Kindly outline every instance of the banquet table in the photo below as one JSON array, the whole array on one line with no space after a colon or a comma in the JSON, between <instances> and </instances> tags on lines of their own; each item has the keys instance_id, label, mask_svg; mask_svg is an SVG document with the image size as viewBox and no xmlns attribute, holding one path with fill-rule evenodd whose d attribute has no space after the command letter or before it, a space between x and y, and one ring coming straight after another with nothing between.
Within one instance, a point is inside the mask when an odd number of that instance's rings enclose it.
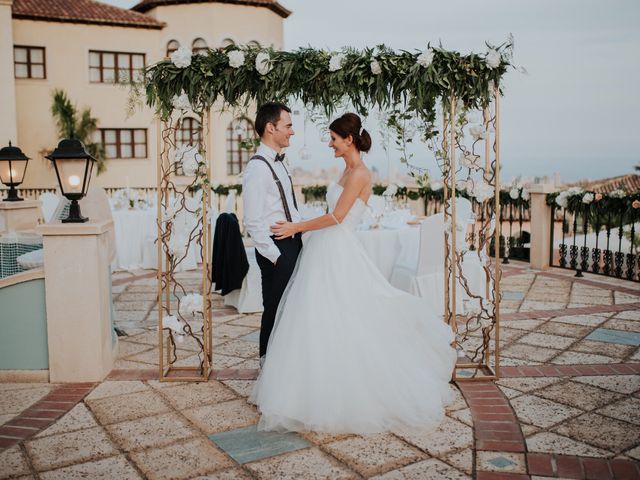
<instances>
[{"instance_id":1,"label":"banquet table","mask_svg":"<svg viewBox=\"0 0 640 480\"><path fill-rule=\"evenodd\" d=\"M122 270L153 269L157 268L157 226L156 219L157 212L155 208L147 208L145 209L129 209L111 210L114 223L116 246L116 255L112 265L112 270ZM197 268L199 256L195 240L191 245L185 259L177 266L176 271L188 270Z\"/></svg>"},{"instance_id":2,"label":"banquet table","mask_svg":"<svg viewBox=\"0 0 640 480\"><path fill-rule=\"evenodd\" d=\"M411 226L407 225L402 227L391 229L382 228L359 230L356 231L356 236L371 259L388 281L390 280L392 271L395 264L399 261L401 256L404 263L412 264L413 263L417 264L417 258L419 249L420 235L420 231L419 226Z\"/></svg>"}]
</instances>

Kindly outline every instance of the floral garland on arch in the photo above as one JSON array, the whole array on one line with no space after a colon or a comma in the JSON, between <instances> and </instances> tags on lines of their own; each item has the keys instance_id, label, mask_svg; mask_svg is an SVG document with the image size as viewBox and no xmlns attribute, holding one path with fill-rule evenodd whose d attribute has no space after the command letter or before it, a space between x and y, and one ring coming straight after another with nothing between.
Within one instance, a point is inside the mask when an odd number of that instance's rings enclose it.
<instances>
[{"instance_id":1,"label":"floral garland on arch","mask_svg":"<svg viewBox=\"0 0 640 480\"><path fill-rule=\"evenodd\" d=\"M141 83L134 87L134 96L145 94L147 104L156 110L161 119L167 120L175 109L203 111L212 107L217 100L223 100L225 108L277 100L300 99L306 106L323 108L328 114L345 99L360 113L365 115L371 106L387 109L402 104L403 111L411 113L424 121L434 121L436 101L454 96L468 107L480 107L489 104L493 84L498 85L511 63L513 42L511 37L508 41L481 54L471 53L466 55L439 47L428 46L424 51L395 51L384 45L360 50L346 47L340 51L306 48L290 51L280 51L258 47L233 45L195 55L188 48L182 47L171 55L171 59L161 61L146 68Z\"/></svg>"}]
</instances>

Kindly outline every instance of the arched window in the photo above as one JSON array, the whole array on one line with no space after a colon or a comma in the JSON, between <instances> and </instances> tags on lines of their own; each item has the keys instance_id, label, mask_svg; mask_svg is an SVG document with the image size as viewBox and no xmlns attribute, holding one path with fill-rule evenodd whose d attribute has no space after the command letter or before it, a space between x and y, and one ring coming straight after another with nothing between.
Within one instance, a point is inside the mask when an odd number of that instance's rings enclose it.
<instances>
[{"instance_id":1,"label":"arched window","mask_svg":"<svg viewBox=\"0 0 640 480\"><path fill-rule=\"evenodd\" d=\"M207 44L205 40L201 38L196 38L192 43L192 50L193 54L203 54L207 52L208 48Z\"/></svg>"},{"instance_id":2,"label":"arched window","mask_svg":"<svg viewBox=\"0 0 640 480\"><path fill-rule=\"evenodd\" d=\"M188 117L183 119L177 127L175 134L176 147L184 145L192 145L196 146L200 141L202 132L201 123L195 118Z\"/></svg>"},{"instance_id":3,"label":"arched window","mask_svg":"<svg viewBox=\"0 0 640 480\"><path fill-rule=\"evenodd\" d=\"M168 57L174 52L179 49L180 45L180 43L176 40L170 40L167 44L166 53L166 57Z\"/></svg>"},{"instance_id":4,"label":"arched window","mask_svg":"<svg viewBox=\"0 0 640 480\"><path fill-rule=\"evenodd\" d=\"M249 47L260 48L260 43L257 41L253 40L249 42L247 44Z\"/></svg>"},{"instance_id":5,"label":"arched window","mask_svg":"<svg viewBox=\"0 0 640 480\"><path fill-rule=\"evenodd\" d=\"M231 45L235 45L235 41L233 39L229 38L225 38L221 43L221 47L223 48L227 47Z\"/></svg>"},{"instance_id":6,"label":"arched window","mask_svg":"<svg viewBox=\"0 0 640 480\"><path fill-rule=\"evenodd\" d=\"M256 150L256 143L255 145L256 136L253 123L245 117L241 117L233 120L228 126L226 138L227 140L227 175L236 175L241 173L244 167Z\"/></svg>"}]
</instances>

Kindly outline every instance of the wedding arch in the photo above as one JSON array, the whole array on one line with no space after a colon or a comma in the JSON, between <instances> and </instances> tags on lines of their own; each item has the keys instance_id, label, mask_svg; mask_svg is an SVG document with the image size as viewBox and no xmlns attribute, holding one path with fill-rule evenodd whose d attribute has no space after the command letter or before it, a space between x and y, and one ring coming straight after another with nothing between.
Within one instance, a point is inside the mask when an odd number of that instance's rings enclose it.
<instances>
[{"instance_id":1,"label":"wedding arch","mask_svg":"<svg viewBox=\"0 0 640 480\"><path fill-rule=\"evenodd\" d=\"M500 153L499 105L502 79L512 62L512 39L498 46L488 46L487 52L466 54L429 46L423 51L396 51L384 46L359 50L350 48L335 52L310 48L287 51L233 45L198 55L182 47L168 59L146 68L142 84L147 105L155 109L158 120L157 204L158 246L158 303L160 380L207 380L212 368L212 342L211 191L210 128L212 111L247 107L267 101L301 101L306 107L323 111L327 117L335 113L339 105L346 105L363 115L374 107L417 122L422 139L431 145L442 175L445 226L444 285L445 320L454 329L460 357L452 378L463 380L493 379L499 377L500 221ZM461 194L472 200L478 220L474 221L470 252L459 237L455 197ZM468 255L477 256L486 277L486 292L472 291L462 269ZM192 249L199 250L203 264L202 278L195 283L175 276ZM179 351L198 350L199 365L183 365ZM182 121L196 117L201 128L185 139ZM174 180L176 173L191 178L187 186L178 186ZM460 295L464 295L464 315L457 308ZM489 256L491 241L495 255Z\"/></svg>"}]
</instances>

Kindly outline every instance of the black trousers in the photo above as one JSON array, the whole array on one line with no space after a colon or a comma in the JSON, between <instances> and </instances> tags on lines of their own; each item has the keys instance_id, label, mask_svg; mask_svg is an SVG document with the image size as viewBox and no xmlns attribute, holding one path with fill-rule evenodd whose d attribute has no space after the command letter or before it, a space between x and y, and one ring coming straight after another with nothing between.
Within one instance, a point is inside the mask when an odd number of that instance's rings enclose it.
<instances>
[{"instance_id":1,"label":"black trousers","mask_svg":"<svg viewBox=\"0 0 640 480\"><path fill-rule=\"evenodd\" d=\"M302 241L299 233L296 236L274 241L281 254L275 265L268 259L263 256L256 250L256 259L261 271L263 305L264 309L261 321L260 340L260 356L266 355L269 338L274 325L277 309L286 287L291 277L295 267L298 256L302 248Z\"/></svg>"}]
</instances>

